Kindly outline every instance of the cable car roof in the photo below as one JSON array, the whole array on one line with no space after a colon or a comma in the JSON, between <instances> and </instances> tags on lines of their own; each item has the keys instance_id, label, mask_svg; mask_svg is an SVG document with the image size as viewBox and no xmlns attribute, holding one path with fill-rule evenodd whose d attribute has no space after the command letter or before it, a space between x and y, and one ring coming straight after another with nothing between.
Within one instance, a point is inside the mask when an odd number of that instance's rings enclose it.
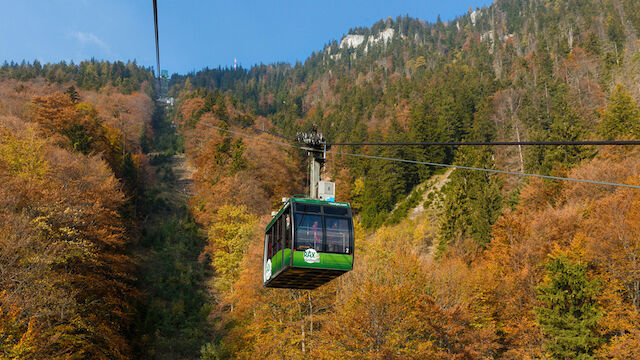
<instances>
[{"instance_id":1,"label":"cable car roof","mask_svg":"<svg viewBox=\"0 0 640 360\"><path fill-rule=\"evenodd\" d=\"M303 198L299 198L293 197L288 200L292 201L296 203L300 203L318 205L340 206L341 207L350 207L349 203L330 201L326 201L317 199Z\"/></svg>"},{"instance_id":2,"label":"cable car roof","mask_svg":"<svg viewBox=\"0 0 640 360\"><path fill-rule=\"evenodd\" d=\"M343 202L327 201L316 199L297 197L290 197L283 205L267 226L265 231L268 231L275 222L282 214L289 204L296 203L314 205L329 206L346 207L350 207L350 204Z\"/></svg>"}]
</instances>

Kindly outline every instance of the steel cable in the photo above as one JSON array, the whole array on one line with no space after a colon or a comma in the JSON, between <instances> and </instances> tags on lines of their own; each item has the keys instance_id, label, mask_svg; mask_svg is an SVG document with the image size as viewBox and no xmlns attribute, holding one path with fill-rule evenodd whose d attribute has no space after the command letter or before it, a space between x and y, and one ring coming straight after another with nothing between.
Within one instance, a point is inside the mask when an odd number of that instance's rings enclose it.
<instances>
[{"instance_id":1,"label":"steel cable","mask_svg":"<svg viewBox=\"0 0 640 360\"><path fill-rule=\"evenodd\" d=\"M421 161L386 157L333 151L328 151L326 153L364 158L401 162L422 165L461 169L475 171L479 171L528 177L532 177L555 180L576 182L594 184L599 185L640 189L640 186L636 185L608 182L592 180L554 176L520 172L492 169L474 167ZM305 150L309 150L309 148L298 146L259 137L240 132L221 128L214 125L204 124L204 125L226 132L276 144L289 147L297 148Z\"/></svg>"},{"instance_id":2,"label":"steel cable","mask_svg":"<svg viewBox=\"0 0 640 360\"><path fill-rule=\"evenodd\" d=\"M608 140L589 140L585 141L513 141L491 142L395 142L391 143L377 142L353 142L329 143L326 145L337 146L347 145L354 146L521 146L593 146L616 145L623 145L627 146L640 145L640 141L630 140L631 141L615 140L608 141Z\"/></svg>"}]
</instances>

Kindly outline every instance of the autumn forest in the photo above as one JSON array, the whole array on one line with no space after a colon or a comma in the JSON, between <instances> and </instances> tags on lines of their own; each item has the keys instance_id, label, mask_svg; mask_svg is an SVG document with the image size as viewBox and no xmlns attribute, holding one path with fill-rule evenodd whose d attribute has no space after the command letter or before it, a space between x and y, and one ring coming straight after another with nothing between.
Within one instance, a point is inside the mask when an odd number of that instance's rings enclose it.
<instances>
[{"instance_id":1,"label":"autumn forest","mask_svg":"<svg viewBox=\"0 0 640 360\"><path fill-rule=\"evenodd\" d=\"M351 29L344 37L321 46L303 62L254 65L249 68L208 68L186 74L173 74L167 81L172 104L157 101L160 93L152 70L134 62L88 60L78 63L5 62L0 68L0 359L640 359L640 160L638 146L407 146L333 145L321 177L336 184L336 200L352 204L355 233L355 269L314 290L263 288L264 230L285 197L309 192L307 152L259 129L288 137L317 128L331 142L407 142L640 140L640 7L635 0L496 0L491 6L467 11L452 21L432 23L402 15ZM632 185L628 187L527 177L381 159L388 158Z\"/></svg>"}]
</instances>

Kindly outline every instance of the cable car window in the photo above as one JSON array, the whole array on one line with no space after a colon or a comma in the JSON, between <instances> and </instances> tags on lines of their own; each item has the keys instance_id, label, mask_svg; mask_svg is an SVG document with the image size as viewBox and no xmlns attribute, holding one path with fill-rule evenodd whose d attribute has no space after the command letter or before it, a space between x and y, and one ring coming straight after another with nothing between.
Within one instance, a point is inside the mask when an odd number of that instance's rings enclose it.
<instances>
[{"instance_id":1,"label":"cable car window","mask_svg":"<svg viewBox=\"0 0 640 360\"><path fill-rule=\"evenodd\" d=\"M348 208L344 207L325 206L324 209L324 213L326 214L343 216L347 216L348 214Z\"/></svg>"},{"instance_id":2,"label":"cable car window","mask_svg":"<svg viewBox=\"0 0 640 360\"><path fill-rule=\"evenodd\" d=\"M325 217L326 225L327 251L337 253L350 253L350 224L348 219L327 216Z\"/></svg>"},{"instance_id":3,"label":"cable car window","mask_svg":"<svg viewBox=\"0 0 640 360\"><path fill-rule=\"evenodd\" d=\"M281 224L282 218L279 218L274 224L274 243L275 241L274 248L274 254L278 254L276 253L281 250L282 246L282 239Z\"/></svg>"},{"instance_id":4,"label":"cable car window","mask_svg":"<svg viewBox=\"0 0 640 360\"><path fill-rule=\"evenodd\" d=\"M296 250L305 250L311 248L315 249L317 251L322 251L323 232L322 227L322 217L318 215L300 214L295 214L295 218Z\"/></svg>"},{"instance_id":5,"label":"cable car window","mask_svg":"<svg viewBox=\"0 0 640 360\"><path fill-rule=\"evenodd\" d=\"M321 207L317 205L297 204L296 207L296 211L304 212L319 213L320 213L321 209Z\"/></svg>"},{"instance_id":6,"label":"cable car window","mask_svg":"<svg viewBox=\"0 0 640 360\"><path fill-rule=\"evenodd\" d=\"M272 237L273 230L273 226L268 232L266 236L267 238L267 247L268 245L267 254L267 258L270 259L273 257L273 235Z\"/></svg>"},{"instance_id":7,"label":"cable car window","mask_svg":"<svg viewBox=\"0 0 640 360\"><path fill-rule=\"evenodd\" d=\"M290 208L286 210L282 216L284 220L284 236L283 234L285 246L283 247L286 249L291 249L292 245L291 233L291 223Z\"/></svg>"}]
</instances>

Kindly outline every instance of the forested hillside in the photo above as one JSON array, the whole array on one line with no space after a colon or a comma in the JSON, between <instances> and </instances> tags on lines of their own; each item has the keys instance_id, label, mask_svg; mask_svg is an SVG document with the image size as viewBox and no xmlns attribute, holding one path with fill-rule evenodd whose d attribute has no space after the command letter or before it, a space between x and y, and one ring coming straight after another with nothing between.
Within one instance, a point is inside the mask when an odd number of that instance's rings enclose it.
<instances>
[{"instance_id":1,"label":"forested hillside","mask_svg":"<svg viewBox=\"0 0 640 360\"><path fill-rule=\"evenodd\" d=\"M255 131L245 125L287 136L317 127L330 142L366 142L636 140L640 137L640 6L633 0L498 0L488 8L462 10L459 18L431 23L409 17L385 18L368 27L353 27L342 39L329 41L301 63L257 65L249 69L209 69L171 77L169 95L175 97L175 106L154 104L153 73L133 62L84 61L78 64L4 63L0 73L0 358L17 359L535 359L640 359L640 192L634 188L531 178L356 157L344 153L523 172L640 186L640 156L637 147L595 146L448 147L424 146L332 146L322 178L336 182L338 201L350 202L355 214L355 269L314 291L263 288L264 230L284 197L308 193L307 154L282 138Z\"/></svg>"},{"instance_id":2,"label":"forested hillside","mask_svg":"<svg viewBox=\"0 0 640 360\"><path fill-rule=\"evenodd\" d=\"M131 357L128 333L135 315L135 303L141 296L135 285L135 264L128 249L137 237L135 230L146 161L142 151L144 139L153 137L150 123L153 106L151 99L138 91L150 85L145 83L124 92L108 83L100 84L100 92L71 79L74 75L61 66L59 82L43 79L39 65L3 66L0 84L0 231L0 357L12 359L69 359L73 358L124 359Z\"/></svg>"},{"instance_id":3,"label":"forested hillside","mask_svg":"<svg viewBox=\"0 0 640 360\"><path fill-rule=\"evenodd\" d=\"M170 92L178 98L175 119L186 135L186 149L198 168L193 208L199 222L208 229L209 246L206 252L215 271L210 287L218 310L210 315L220 334L203 348L203 358L515 358L635 358L638 338L637 276L634 263L640 239L634 230L638 208L636 190L455 170L446 179L443 189L431 188L443 171L432 167L330 154L325 177L337 183L338 200L350 201L358 213L356 270L313 292L261 289L262 229L270 219L263 214L278 207L279 197L305 192L304 183L285 168L294 167L304 175L304 153L268 142L281 140L233 125L238 122L290 136L316 124L331 142L521 141L553 140L637 139L640 120L638 107L640 67L638 8L630 1L498 1L490 7L474 10L449 22L428 23L407 17L383 20L368 28L357 28L310 56L304 63L261 65L248 69L208 69L184 76L174 75ZM349 146L335 151L632 184L639 184L636 149L575 146L539 147L403 147ZM282 175L264 177L264 168ZM286 185L272 181L297 180Z\"/></svg>"},{"instance_id":4,"label":"forested hillside","mask_svg":"<svg viewBox=\"0 0 640 360\"><path fill-rule=\"evenodd\" d=\"M427 24L419 20L403 17L378 22L370 28L356 28L339 43L334 42L312 56L302 65L262 65L246 70L206 70L183 77L173 76L172 94L202 86L228 93L232 102L240 104L247 114L244 121L261 126L261 116L266 118L285 134L290 135L315 123L332 142L372 140L386 141L521 140L567 140L601 138L598 127L607 98L619 83L636 98L640 92L637 86L638 67L637 10L630 1L547 2L535 1L498 1L493 7L474 11L448 23ZM380 225L399 197L430 176L435 169L407 167L384 163L362 164L359 160L339 159L331 173L347 200L361 195L363 222L367 227ZM550 173L557 162L570 166L592 154L587 148L504 148L492 155L500 168ZM370 154L446 163L455 160L456 153L454 148L381 148L361 149ZM356 195L351 185L359 178L366 183L364 193ZM398 174L394 179L384 179L379 174ZM350 40L357 36L365 38L359 45ZM345 167L349 172L340 177L339 171ZM477 154L469 154L480 159L492 158ZM393 34L390 38L380 36L384 32ZM516 184L507 180L510 189ZM619 134L605 134L611 138Z\"/></svg>"}]
</instances>

